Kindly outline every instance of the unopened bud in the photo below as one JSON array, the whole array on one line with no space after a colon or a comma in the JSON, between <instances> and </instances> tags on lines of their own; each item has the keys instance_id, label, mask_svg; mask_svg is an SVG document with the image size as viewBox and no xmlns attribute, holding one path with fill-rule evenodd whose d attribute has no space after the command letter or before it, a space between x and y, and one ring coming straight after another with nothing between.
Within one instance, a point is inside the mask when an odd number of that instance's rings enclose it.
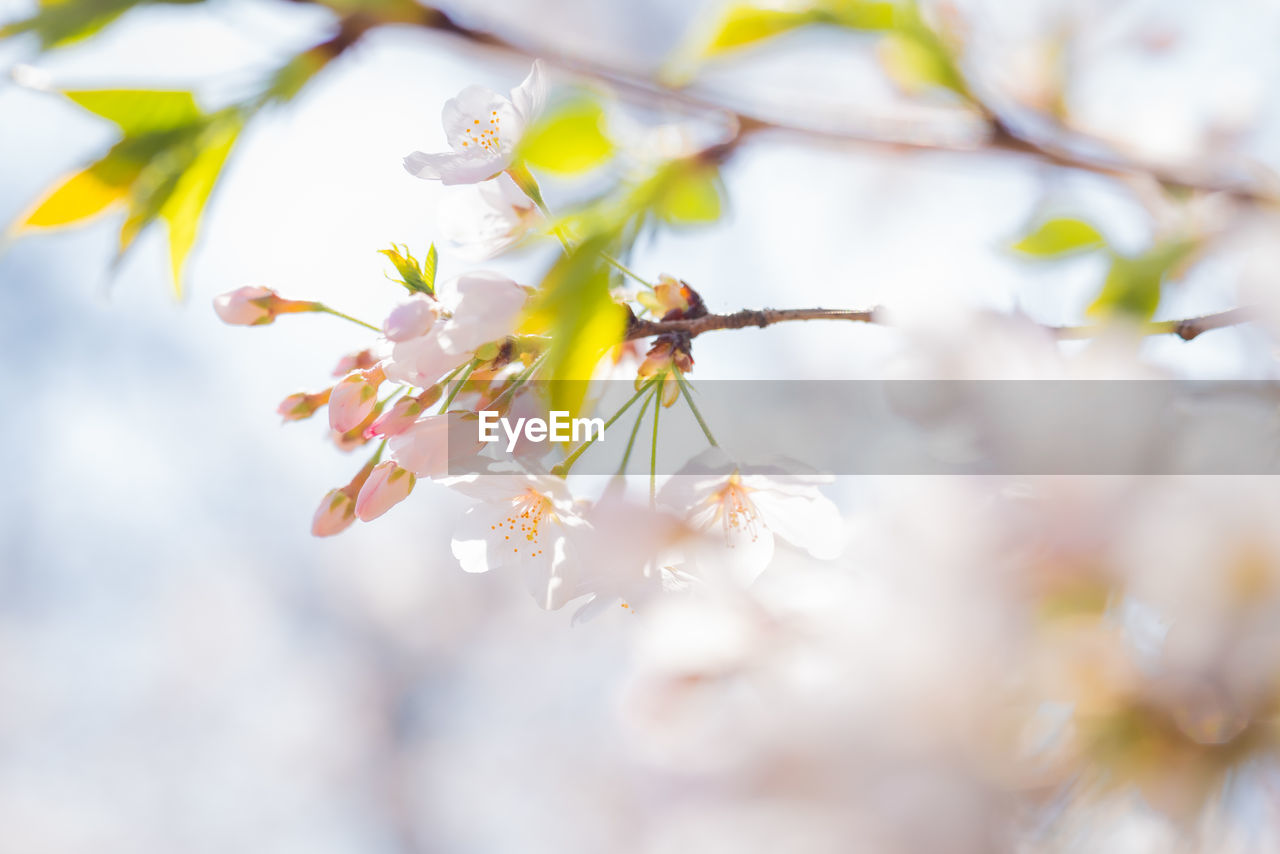
<instances>
[{"instance_id":1,"label":"unopened bud","mask_svg":"<svg viewBox=\"0 0 1280 854\"><path fill-rule=\"evenodd\" d=\"M351 525L356 517L354 500L341 489L334 489L326 493L314 515L311 530L313 536L324 537L336 535Z\"/></svg>"},{"instance_id":2,"label":"unopened bud","mask_svg":"<svg viewBox=\"0 0 1280 854\"><path fill-rule=\"evenodd\" d=\"M284 399L278 407L277 412L286 421L302 420L311 417L322 406L328 402L332 389L325 389L324 391L315 393L295 393Z\"/></svg>"},{"instance_id":3,"label":"unopened bud","mask_svg":"<svg viewBox=\"0 0 1280 854\"><path fill-rule=\"evenodd\" d=\"M392 407L377 418L370 426L367 432L369 436L391 437L399 434L410 428L425 409L424 405L416 398L406 397L397 401Z\"/></svg>"},{"instance_id":4,"label":"unopened bud","mask_svg":"<svg viewBox=\"0 0 1280 854\"><path fill-rule=\"evenodd\" d=\"M373 411L377 401L377 391L385 376L380 368L375 368L365 371L355 371L343 378L332 390L329 401L329 418L332 429L340 433L347 433L363 423Z\"/></svg>"},{"instance_id":5,"label":"unopened bud","mask_svg":"<svg viewBox=\"0 0 1280 854\"><path fill-rule=\"evenodd\" d=\"M313 517L312 534L319 537L332 536L344 530L352 524L356 517L356 499L374 469L374 461L370 459L356 474L348 484L341 488L330 490L323 498Z\"/></svg>"},{"instance_id":6,"label":"unopened bud","mask_svg":"<svg viewBox=\"0 0 1280 854\"><path fill-rule=\"evenodd\" d=\"M636 300L659 319L666 317L670 311L682 314L690 308L693 300L693 292L686 284L666 274L661 274L657 285L650 291L644 291L636 295Z\"/></svg>"},{"instance_id":7,"label":"unopened bud","mask_svg":"<svg viewBox=\"0 0 1280 854\"><path fill-rule=\"evenodd\" d=\"M367 349L346 355L342 358L332 372L332 376L342 377L354 371L363 371L373 367L379 361L374 358L372 351Z\"/></svg>"},{"instance_id":8,"label":"unopened bud","mask_svg":"<svg viewBox=\"0 0 1280 854\"><path fill-rule=\"evenodd\" d=\"M399 466L393 461L385 461L375 467L359 492L355 506L355 515L363 521L369 521L382 515L395 505L407 498L416 483L416 478L412 473Z\"/></svg>"},{"instance_id":9,"label":"unopened bud","mask_svg":"<svg viewBox=\"0 0 1280 854\"><path fill-rule=\"evenodd\" d=\"M252 286L245 286L217 296L213 302L215 311L222 321L230 325L252 326L271 324L278 314L315 311L321 310L319 303L283 299L271 289Z\"/></svg>"}]
</instances>

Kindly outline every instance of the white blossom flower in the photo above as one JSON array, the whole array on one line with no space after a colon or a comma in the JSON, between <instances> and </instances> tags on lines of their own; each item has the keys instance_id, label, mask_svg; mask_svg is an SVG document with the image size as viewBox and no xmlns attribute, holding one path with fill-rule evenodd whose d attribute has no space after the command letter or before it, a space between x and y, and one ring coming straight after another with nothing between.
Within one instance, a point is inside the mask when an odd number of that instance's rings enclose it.
<instances>
[{"instance_id":1,"label":"white blossom flower","mask_svg":"<svg viewBox=\"0 0 1280 854\"><path fill-rule=\"evenodd\" d=\"M779 473L767 475L741 473L735 463L720 448L712 448L687 463L661 490L661 501L665 505L687 513L687 521L695 530L718 531L728 552L727 565L732 575L742 583L751 583L766 567L774 554L775 534L819 559L832 559L839 554L843 541L843 522L837 507L819 491L817 484L831 480L820 476Z\"/></svg>"},{"instance_id":2,"label":"white blossom flower","mask_svg":"<svg viewBox=\"0 0 1280 854\"><path fill-rule=\"evenodd\" d=\"M469 354L482 345L511 334L528 298L528 292L513 281L499 274L480 271L465 274L445 283L437 291L437 298L449 317L439 330L440 343L445 352L455 354Z\"/></svg>"},{"instance_id":3,"label":"white blossom flower","mask_svg":"<svg viewBox=\"0 0 1280 854\"><path fill-rule=\"evenodd\" d=\"M476 437L474 418L469 423L461 413L448 413L420 417L412 425L389 438L388 443L391 458L401 466L418 477L441 479L447 476L452 466L459 466L476 455L482 446L478 441L463 441L458 437ZM455 439L451 445L450 438L451 433Z\"/></svg>"},{"instance_id":4,"label":"white blossom flower","mask_svg":"<svg viewBox=\"0 0 1280 854\"><path fill-rule=\"evenodd\" d=\"M390 342L400 342L426 335L434 325L440 312L437 300L425 294L416 294L407 301L394 308L383 323L383 334Z\"/></svg>"},{"instance_id":5,"label":"white blossom flower","mask_svg":"<svg viewBox=\"0 0 1280 854\"><path fill-rule=\"evenodd\" d=\"M481 271L466 274L439 284L433 305L423 309L423 300L416 297L394 310L384 325L384 330L395 335L391 356L385 367L386 375L392 380L421 388L429 387L455 368L467 361L479 346L504 337L513 331L528 297L528 291L510 279L495 273Z\"/></svg>"},{"instance_id":6,"label":"white blossom flower","mask_svg":"<svg viewBox=\"0 0 1280 854\"><path fill-rule=\"evenodd\" d=\"M590 597L574 614L573 623L592 619L613 606L629 610L643 609L652 598L661 594L688 591L698 582L685 568L685 554L696 549L697 533L671 514L632 503L625 498L621 481L615 481L600 498L581 513L584 524L574 529L570 535L572 560L561 574L564 601L586 596Z\"/></svg>"},{"instance_id":7,"label":"white blossom flower","mask_svg":"<svg viewBox=\"0 0 1280 854\"><path fill-rule=\"evenodd\" d=\"M419 178L439 180L444 184L470 184L488 180L511 166L520 137L542 109L546 99L546 85L540 62L536 61L526 79L507 98L483 86L469 86L445 104L441 118L452 151L440 153L413 152L404 159L405 169Z\"/></svg>"},{"instance_id":8,"label":"white blossom flower","mask_svg":"<svg viewBox=\"0 0 1280 854\"><path fill-rule=\"evenodd\" d=\"M502 174L493 179L455 190L447 206L441 209L438 227L453 252L468 260L480 261L495 257L537 231L545 219L535 204L508 175Z\"/></svg>"},{"instance_id":9,"label":"white blossom flower","mask_svg":"<svg viewBox=\"0 0 1280 854\"><path fill-rule=\"evenodd\" d=\"M576 595L565 582L564 573L569 559L567 533L584 525L561 478L538 474L504 472L475 475L456 479L448 484L481 501L467 510L452 541L452 551L464 571L472 573L508 568L522 571L530 592L543 608L557 609Z\"/></svg>"}]
</instances>

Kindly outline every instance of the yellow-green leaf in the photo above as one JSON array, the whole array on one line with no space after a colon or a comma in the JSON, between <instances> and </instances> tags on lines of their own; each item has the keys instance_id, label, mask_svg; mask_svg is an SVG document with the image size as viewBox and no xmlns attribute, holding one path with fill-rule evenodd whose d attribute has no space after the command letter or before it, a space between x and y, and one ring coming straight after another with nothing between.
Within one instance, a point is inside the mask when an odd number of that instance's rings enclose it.
<instances>
[{"instance_id":1,"label":"yellow-green leaf","mask_svg":"<svg viewBox=\"0 0 1280 854\"><path fill-rule=\"evenodd\" d=\"M593 99L582 97L560 105L528 130L521 142L518 156L530 165L556 173L571 174L583 172L602 165L612 157L615 147L604 131L604 112L599 103Z\"/></svg>"},{"instance_id":2,"label":"yellow-green leaf","mask_svg":"<svg viewBox=\"0 0 1280 854\"><path fill-rule=\"evenodd\" d=\"M42 198L31 211L19 220L18 229L59 227L88 219L124 202L127 197L129 183L108 180L104 170L95 165L71 175Z\"/></svg>"},{"instance_id":3,"label":"yellow-green leaf","mask_svg":"<svg viewBox=\"0 0 1280 854\"><path fill-rule=\"evenodd\" d=\"M674 223L704 223L716 221L721 213L720 189L717 171L712 166L699 164L690 168L671 169L653 204L654 211L666 221Z\"/></svg>"},{"instance_id":4,"label":"yellow-green leaf","mask_svg":"<svg viewBox=\"0 0 1280 854\"><path fill-rule=\"evenodd\" d=\"M609 247L606 238L596 237L582 244L571 254L562 257L548 273L539 289L537 299L527 312L522 331L547 334L552 342L547 353L543 376L550 380L551 409L580 413L588 381L605 352L622 340L626 323L625 310L613 300L609 290L610 276L601 255Z\"/></svg>"},{"instance_id":5,"label":"yellow-green leaf","mask_svg":"<svg viewBox=\"0 0 1280 854\"><path fill-rule=\"evenodd\" d=\"M228 119L214 126L207 138L202 140L203 146L199 154L181 174L174 189L160 209L160 215L168 223L170 251L175 293L181 295L183 282L182 273L185 261L196 241L200 219L227 158L243 125L238 117Z\"/></svg>"},{"instance_id":6,"label":"yellow-green leaf","mask_svg":"<svg viewBox=\"0 0 1280 854\"><path fill-rule=\"evenodd\" d=\"M893 3L874 0L816 0L816 2L781 7L749 2L734 3L727 7L701 52L705 58L746 47L797 28L817 24L827 24L862 30L881 30L890 28L894 22L895 7Z\"/></svg>"},{"instance_id":7,"label":"yellow-green leaf","mask_svg":"<svg viewBox=\"0 0 1280 854\"><path fill-rule=\"evenodd\" d=\"M1014 243L1011 248L1024 254L1040 258L1055 258L1105 247L1107 242L1103 235L1089 223L1073 218L1053 218L1043 222L1031 232Z\"/></svg>"},{"instance_id":8,"label":"yellow-green leaf","mask_svg":"<svg viewBox=\"0 0 1280 854\"><path fill-rule=\"evenodd\" d=\"M766 8L750 3L736 3L728 7L703 52L705 56L711 56L747 46L795 28L816 22L816 17L811 9L794 10Z\"/></svg>"},{"instance_id":9,"label":"yellow-green leaf","mask_svg":"<svg viewBox=\"0 0 1280 854\"><path fill-rule=\"evenodd\" d=\"M885 37L880 48L880 56L886 72L906 93L917 94L934 86L965 94L967 90L948 58L927 41L900 33L895 33Z\"/></svg>"},{"instance_id":10,"label":"yellow-green leaf","mask_svg":"<svg viewBox=\"0 0 1280 854\"><path fill-rule=\"evenodd\" d=\"M1087 312L1094 317L1121 316L1144 322L1151 319L1159 305L1164 281L1188 260L1196 250L1197 244L1189 240L1155 246L1141 255L1134 257L1115 255L1101 291Z\"/></svg>"},{"instance_id":11,"label":"yellow-green leaf","mask_svg":"<svg viewBox=\"0 0 1280 854\"><path fill-rule=\"evenodd\" d=\"M116 124L126 136L135 137L162 131L170 131L193 124L202 117L191 91L175 90L82 90L65 92L66 97L87 110Z\"/></svg>"}]
</instances>

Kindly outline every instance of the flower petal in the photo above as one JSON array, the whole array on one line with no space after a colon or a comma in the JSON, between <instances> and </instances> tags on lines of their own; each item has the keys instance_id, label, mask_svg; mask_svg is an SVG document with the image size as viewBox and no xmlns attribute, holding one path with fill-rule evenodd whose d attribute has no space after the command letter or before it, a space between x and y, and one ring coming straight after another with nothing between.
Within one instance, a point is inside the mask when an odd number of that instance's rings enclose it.
<instances>
[{"instance_id":1,"label":"flower petal","mask_svg":"<svg viewBox=\"0 0 1280 854\"><path fill-rule=\"evenodd\" d=\"M487 272L477 272L463 275L442 286L439 295L442 302L452 309L453 314L441 327L439 335L440 345L445 352L455 354L469 353L485 343L504 337L512 332L527 299L527 293L513 281L499 274Z\"/></svg>"},{"instance_id":2,"label":"flower petal","mask_svg":"<svg viewBox=\"0 0 1280 854\"><path fill-rule=\"evenodd\" d=\"M421 388L428 388L463 361L457 354L447 353L442 349L438 335L433 333L397 343L393 346L391 358L385 363L384 369L387 377L393 381Z\"/></svg>"},{"instance_id":3,"label":"flower petal","mask_svg":"<svg viewBox=\"0 0 1280 854\"><path fill-rule=\"evenodd\" d=\"M440 180L444 185L471 184L486 180L501 172L509 164L506 160L483 153L463 154L453 152L435 153L414 152L404 158L404 167L411 174L424 179Z\"/></svg>"},{"instance_id":4,"label":"flower petal","mask_svg":"<svg viewBox=\"0 0 1280 854\"><path fill-rule=\"evenodd\" d=\"M510 102L521 121L521 131L533 121L545 106L548 88L541 61L535 60L528 75L520 85L512 90Z\"/></svg>"},{"instance_id":5,"label":"flower petal","mask_svg":"<svg viewBox=\"0 0 1280 854\"><path fill-rule=\"evenodd\" d=\"M429 297L420 294L401 304L390 312L383 325L383 333L388 340L398 343L425 335L435 323L437 310L435 301Z\"/></svg>"},{"instance_id":6,"label":"flower petal","mask_svg":"<svg viewBox=\"0 0 1280 854\"><path fill-rule=\"evenodd\" d=\"M766 526L779 536L818 559L833 559L842 552L845 536L844 520L835 504L814 489L807 496L780 490L762 490L752 493L752 498Z\"/></svg>"}]
</instances>

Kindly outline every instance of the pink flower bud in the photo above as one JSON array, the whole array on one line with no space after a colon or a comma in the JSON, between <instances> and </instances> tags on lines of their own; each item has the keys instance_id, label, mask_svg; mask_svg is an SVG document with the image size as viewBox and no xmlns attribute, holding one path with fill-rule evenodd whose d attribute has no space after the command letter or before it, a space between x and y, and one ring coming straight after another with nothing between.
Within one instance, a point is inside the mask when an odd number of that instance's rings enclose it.
<instances>
[{"instance_id":1,"label":"pink flower bud","mask_svg":"<svg viewBox=\"0 0 1280 854\"><path fill-rule=\"evenodd\" d=\"M351 373L332 388L329 401L329 411L330 425L334 431L345 434L363 423L373 411L377 401L377 390L384 378L381 369L375 368L368 371Z\"/></svg>"},{"instance_id":2,"label":"pink flower bud","mask_svg":"<svg viewBox=\"0 0 1280 854\"><path fill-rule=\"evenodd\" d=\"M438 308L435 300L429 297L419 295L393 309L388 316L383 326L384 335L389 340L395 342L405 341L425 335L433 326L437 317Z\"/></svg>"},{"instance_id":3,"label":"pink flower bud","mask_svg":"<svg viewBox=\"0 0 1280 854\"><path fill-rule=\"evenodd\" d=\"M321 392L313 393L296 393L285 398L278 407L277 412L286 421L294 421L309 418L322 406L328 402L332 389L327 389Z\"/></svg>"},{"instance_id":4,"label":"pink flower bud","mask_svg":"<svg viewBox=\"0 0 1280 854\"><path fill-rule=\"evenodd\" d=\"M284 299L270 289L251 286L245 286L216 297L213 302L216 313L226 324L250 326L271 324L278 314L322 311L326 310L322 303Z\"/></svg>"},{"instance_id":5,"label":"pink flower bud","mask_svg":"<svg viewBox=\"0 0 1280 854\"><path fill-rule=\"evenodd\" d=\"M218 296L213 301L214 309L223 322L232 325L248 326L269 324L274 320L275 314L271 304L279 297L272 291L262 287L245 286Z\"/></svg>"},{"instance_id":6,"label":"pink flower bud","mask_svg":"<svg viewBox=\"0 0 1280 854\"><path fill-rule=\"evenodd\" d=\"M373 367L377 362L370 349L365 349L343 356L331 374L336 377L342 377L354 371L362 371Z\"/></svg>"},{"instance_id":7,"label":"pink flower bud","mask_svg":"<svg viewBox=\"0 0 1280 854\"><path fill-rule=\"evenodd\" d=\"M382 515L410 494L416 482L415 476L392 461L386 461L375 467L361 489L355 503L355 514L363 521L369 521Z\"/></svg>"},{"instance_id":8,"label":"pink flower bud","mask_svg":"<svg viewBox=\"0 0 1280 854\"><path fill-rule=\"evenodd\" d=\"M332 489L325 495L315 513L313 519L311 531L314 536L323 537L336 535L351 525L356 518L355 503L343 489Z\"/></svg>"},{"instance_id":9,"label":"pink flower bud","mask_svg":"<svg viewBox=\"0 0 1280 854\"><path fill-rule=\"evenodd\" d=\"M367 432L370 437L374 436L391 437L399 434L411 427L425 408L417 398L406 397L399 400L387 411L376 419L369 428Z\"/></svg>"}]
</instances>

